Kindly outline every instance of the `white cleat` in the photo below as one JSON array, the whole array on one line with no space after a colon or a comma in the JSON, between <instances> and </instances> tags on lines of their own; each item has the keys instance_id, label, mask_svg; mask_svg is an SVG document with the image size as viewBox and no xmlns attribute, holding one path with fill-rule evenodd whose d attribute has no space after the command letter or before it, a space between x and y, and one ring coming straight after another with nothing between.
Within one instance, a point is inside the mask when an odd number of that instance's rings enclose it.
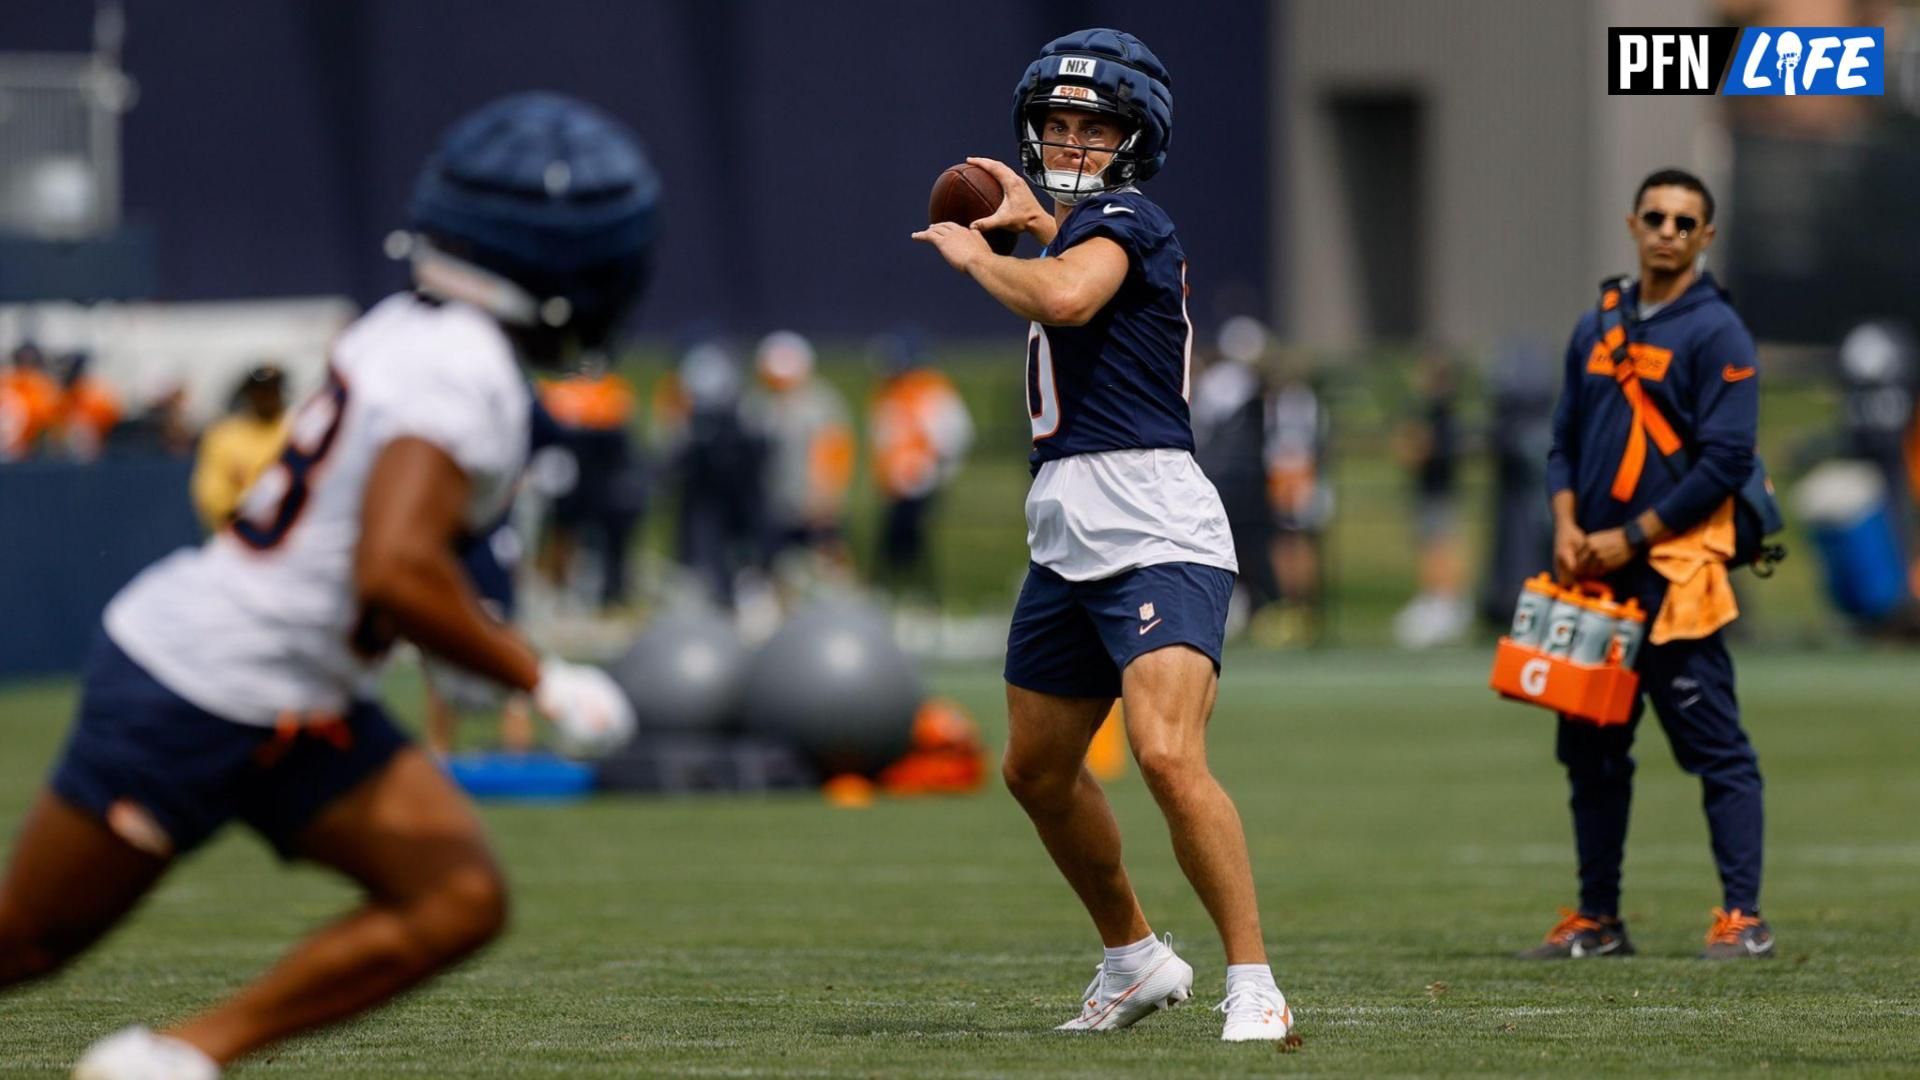
<instances>
[{"instance_id":1,"label":"white cleat","mask_svg":"<svg viewBox=\"0 0 1920 1080\"><path fill-rule=\"evenodd\" d=\"M1153 1012L1178 1005L1191 997L1193 969L1172 950L1169 936L1158 943L1143 969L1129 982L1121 983L1108 978L1104 962L1097 968L1094 978L1083 993L1081 1014L1054 1029L1062 1031L1108 1031L1126 1028Z\"/></svg>"},{"instance_id":2,"label":"white cleat","mask_svg":"<svg viewBox=\"0 0 1920 1080\"><path fill-rule=\"evenodd\" d=\"M141 1025L119 1031L93 1044L75 1067L72 1080L219 1080L219 1065L197 1048L180 1040L157 1034Z\"/></svg>"},{"instance_id":3,"label":"white cleat","mask_svg":"<svg viewBox=\"0 0 1920 1080\"><path fill-rule=\"evenodd\" d=\"M1221 1040L1230 1042L1286 1039L1292 1028L1292 1014L1283 994L1276 989L1244 988L1231 992L1215 1010L1226 1014Z\"/></svg>"}]
</instances>

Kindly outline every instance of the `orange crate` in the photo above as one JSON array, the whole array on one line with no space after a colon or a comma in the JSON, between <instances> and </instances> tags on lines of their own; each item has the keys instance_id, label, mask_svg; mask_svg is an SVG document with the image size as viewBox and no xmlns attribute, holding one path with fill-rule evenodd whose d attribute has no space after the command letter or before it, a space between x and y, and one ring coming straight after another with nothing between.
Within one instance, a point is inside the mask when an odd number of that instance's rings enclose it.
<instances>
[{"instance_id":1,"label":"orange crate","mask_svg":"<svg viewBox=\"0 0 1920 1080\"><path fill-rule=\"evenodd\" d=\"M1616 665L1585 665L1514 643L1504 636L1498 644L1490 677L1491 688L1506 697L1551 709L1598 725L1626 723L1639 686L1636 672Z\"/></svg>"}]
</instances>

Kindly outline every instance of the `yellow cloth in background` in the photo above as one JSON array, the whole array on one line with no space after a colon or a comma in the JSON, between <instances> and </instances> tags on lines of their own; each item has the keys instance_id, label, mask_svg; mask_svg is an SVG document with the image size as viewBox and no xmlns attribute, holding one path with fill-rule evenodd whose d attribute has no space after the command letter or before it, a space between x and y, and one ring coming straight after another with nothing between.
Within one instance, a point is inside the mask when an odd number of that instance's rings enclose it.
<instances>
[{"instance_id":1,"label":"yellow cloth in background","mask_svg":"<svg viewBox=\"0 0 1920 1080\"><path fill-rule=\"evenodd\" d=\"M204 526L210 532L217 532L231 520L245 491L280 454L287 431L285 418L268 421L253 416L233 415L216 422L202 435L191 480L193 502Z\"/></svg>"},{"instance_id":2,"label":"yellow cloth in background","mask_svg":"<svg viewBox=\"0 0 1920 1080\"><path fill-rule=\"evenodd\" d=\"M1670 582L1666 596L1649 632L1649 643L1660 646L1674 640L1703 639L1737 618L1739 613L1726 564L1735 551L1734 500L1730 497L1704 522L1690 530L1657 543L1649 551L1650 565Z\"/></svg>"}]
</instances>

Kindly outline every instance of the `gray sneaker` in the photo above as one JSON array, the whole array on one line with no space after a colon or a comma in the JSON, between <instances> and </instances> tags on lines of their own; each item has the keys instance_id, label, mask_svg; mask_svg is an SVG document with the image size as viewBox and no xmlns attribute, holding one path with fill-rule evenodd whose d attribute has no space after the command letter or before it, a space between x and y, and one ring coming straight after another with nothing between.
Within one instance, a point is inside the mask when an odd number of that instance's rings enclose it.
<instances>
[{"instance_id":1,"label":"gray sneaker","mask_svg":"<svg viewBox=\"0 0 1920 1080\"><path fill-rule=\"evenodd\" d=\"M1546 936L1541 944L1516 954L1516 959L1543 960L1632 956L1635 952L1622 921L1612 917L1593 917L1568 908L1561 908L1562 919Z\"/></svg>"},{"instance_id":2,"label":"gray sneaker","mask_svg":"<svg viewBox=\"0 0 1920 1080\"><path fill-rule=\"evenodd\" d=\"M1770 959L1775 953L1775 939L1770 927L1757 913L1748 914L1737 908L1729 912L1716 907L1712 912L1715 920L1705 939L1707 945L1698 958L1709 960L1756 959Z\"/></svg>"}]
</instances>

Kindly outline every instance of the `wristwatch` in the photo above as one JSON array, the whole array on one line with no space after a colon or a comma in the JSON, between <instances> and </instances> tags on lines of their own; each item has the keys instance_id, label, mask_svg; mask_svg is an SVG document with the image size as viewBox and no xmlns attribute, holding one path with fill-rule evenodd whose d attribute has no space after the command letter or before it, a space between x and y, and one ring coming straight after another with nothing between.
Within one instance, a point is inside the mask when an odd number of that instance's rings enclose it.
<instances>
[{"instance_id":1,"label":"wristwatch","mask_svg":"<svg viewBox=\"0 0 1920 1080\"><path fill-rule=\"evenodd\" d=\"M1623 525L1622 529L1625 539L1633 551L1640 552L1648 546L1648 540L1636 516Z\"/></svg>"}]
</instances>

